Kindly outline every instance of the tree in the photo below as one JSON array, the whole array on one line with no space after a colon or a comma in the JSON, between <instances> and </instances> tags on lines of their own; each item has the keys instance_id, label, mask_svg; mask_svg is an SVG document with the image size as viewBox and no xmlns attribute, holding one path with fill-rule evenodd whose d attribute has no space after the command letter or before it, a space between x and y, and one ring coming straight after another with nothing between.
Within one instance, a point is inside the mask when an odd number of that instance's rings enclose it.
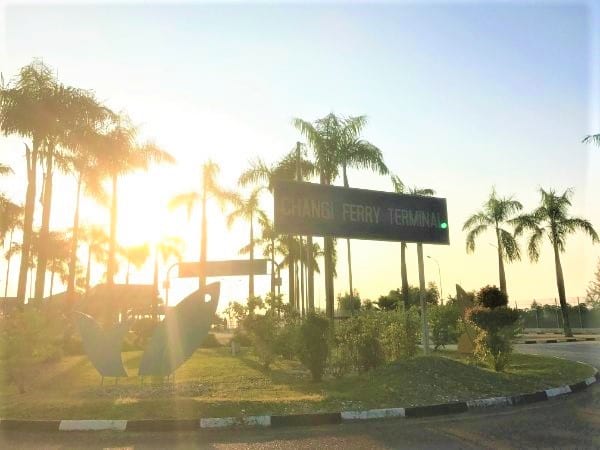
<instances>
[{"instance_id":1,"label":"tree","mask_svg":"<svg viewBox=\"0 0 600 450\"><path fill-rule=\"evenodd\" d=\"M483 209L473 215L466 220L463 226L463 230L468 232L466 239L466 247L467 253L472 253L475 249L475 239L481 234L490 229L494 231L496 238L498 261L500 289L503 293L507 294L506 280L504 265L504 261L512 262L520 259L520 250L517 242L512 233L505 229L503 225L512 223L515 214L522 209L522 204L512 197L499 198L496 193L495 189L492 189L489 198L483 206Z\"/></svg>"},{"instance_id":2,"label":"tree","mask_svg":"<svg viewBox=\"0 0 600 450\"><path fill-rule=\"evenodd\" d=\"M148 243L144 243L139 245L134 245L126 247L121 247L120 251L125 258L127 262L126 280L125 282L128 286L130 275L130 266L133 265L137 270L141 269L148 259L150 255L150 249Z\"/></svg>"},{"instance_id":3,"label":"tree","mask_svg":"<svg viewBox=\"0 0 600 450\"><path fill-rule=\"evenodd\" d=\"M7 261L6 276L4 294L6 298L8 291L8 283L10 276L10 262L12 258L14 241L13 240L13 234L16 229L20 229L22 226L23 214L23 207L12 202L4 197L0 193L0 241L3 245L7 234L9 235L8 244L8 248L5 257Z\"/></svg>"},{"instance_id":4,"label":"tree","mask_svg":"<svg viewBox=\"0 0 600 450\"><path fill-rule=\"evenodd\" d=\"M544 238L548 238L553 248L555 261L555 269L557 285L563 319L564 332L566 337L573 337L569 321L565 290L564 278L560 258L560 253L564 253L566 249L566 237L578 230L583 231L591 237L593 243L598 242L598 236L590 222L582 218L568 216L568 209L571 205L572 190L568 189L559 196L553 188L547 191L540 189L541 199L540 205L532 213L519 216L512 221L515 225L515 237L527 231L531 233L528 239L528 253L530 260L535 262L539 260L541 244Z\"/></svg>"},{"instance_id":5,"label":"tree","mask_svg":"<svg viewBox=\"0 0 600 450\"><path fill-rule=\"evenodd\" d=\"M44 242L40 240L38 241L40 245L48 245L48 248L46 252L47 257L46 270L50 271L51 275L50 280L49 296L53 295L55 275L59 275L60 279L63 284L66 283L68 276L68 266L70 243L71 239L67 232L53 231L48 234L48 241ZM40 264L39 259L37 264Z\"/></svg>"},{"instance_id":6,"label":"tree","mask_svg":"<svg viewBox=\"0 0 600 450\"><path fill-rule=\"evenodd\" d=\"M594 274L594 278L590 282L587 289L586 298L586 303L593 307L600 306L600 258L598 261L596 270Z\"/></svg>"},{"instance_id":7,"label":"tree","mask_svg":"<svg viewBox=\"0 0 600 450\"><path fill-rule=\"evenodd\" d=\"M90 289L91 266L92 259L99 263L105 264L107 259L108 253L107 249L109 241L109 237L101 226L96 225L93 225L82 228L82 240L87 243L88 247L87 258L85 284L85 289L86 293Z\"/></svg>"},{"instance_id":8,"label":"tree","mask_svg":"<svg viewBox=\"0 0 600 450\"><path fill-rule=\"evenodd\" d=\"M253 265L254 257L254 220L260 218L264 223L267 219L266 214L259 207L259 197L261 188L255 188L246 199L238 195L231 196L231 201L234 206L234 210L227 216L227 225L230 228L236 220L246 220L249 224L249 255L251 267ZM254 274L250 272L249 279L249 294L248 298L254 298Z\"/></svg>"},{"instance_id":9,"label":"tree","mask_svg":"<svg viewBox=\"0 0 600 450\"><path fill-rule=\"evenodd\" d=\"M32 226L35 209L37 169L39 153L46 140L50 136L55 116L52 112L55 89L57 84L50 68L39 61L35 61L19 70L19 74L9 86L2 83L0 90L0 130L5 136L14 134L30 139L31 145L25 144L27 171L27 185L23 223L23 238L21 248L21 259L17 291L17 298L21 306L25 299L33 230Z\"/></svg>"},{"instance_id":10,"label":"tree","mask_svg":"<svg viewBox=\"0 0 600 450\"><path fill-rule=\"evenodd\" d=\"M387 175L389 171L383 160L383 156L379 148L359 137L368 119L364 116L349 117L345 119L342 131L342 142L338 150L339 164L342 168L342 172L344 187L350 188L347 173L347 168L366 169L376 172L381 175ZM354 293L352 279L351 250L350 239L346 239L347 243L348 268L349 280L349 292Z\"/></svg>"},{"instance_id":11,"label":"tree","mask_svg":"<svg viewBox=\"0 0 600 450\"><path fill-rule=\"evenodd\" d=\"M600 133L592 135L587 135L583 140L582 142L588 144L586 143L594 144L600 147Z\"/></svg>"},{"instance_id":12,"label":"tree","mask_svg":"<svg viewBox=\"0 0 600 450\"><path fill-rule=\"evenodd\" d=\"M99 164L104 172L108 173L112 183L110 217L110 233L107 269L107 283L112 286L116 270L117 228L117 205L118 183L119 177L137 170L147 170L152 163L175 163L175 158L149 141L141 146L136 141L137 130L131 125L126 117L122 116L116 122L112 128L103 136L104 145Z\"/></svg>"},{"instance_id":13,"label":"tree","mask_svg":"<svg viewBox=\"0 0 600 450\"><path fill-rule=\"evenodd\" d=\"M223 210L227 200L231 198L231 194L221 188L217 180L217 177L220 170L219 165L209 159L202 166L202 182L200 192L193 191L179 194L172 198L169 204L170 210L181 207L186 207L189 219L193 208L195 204L199 203L201 204L200 251L200 260L201 266L205 266L207 258L207 220L206 205L209 198L216 200ZM202 272L199 278L199 289L206 285L206 276Z\"/></svg>"},{"instance_id":14,"label":"tree","mask_svg":"<svg viewBox=\"0 0 600 450\"><path fill-rule=\"evenodd\" d=\"M399 194L404 194L422 196L431 196L435 194L434 189L413 187L410 188L405 185L398 176L392 174L391 179L393 185L394 191ZM401 242L401 279L402 295L406 311L409 306L409 286L407 274L406 254L407 242Z\"/></svg>"}]
</instances>

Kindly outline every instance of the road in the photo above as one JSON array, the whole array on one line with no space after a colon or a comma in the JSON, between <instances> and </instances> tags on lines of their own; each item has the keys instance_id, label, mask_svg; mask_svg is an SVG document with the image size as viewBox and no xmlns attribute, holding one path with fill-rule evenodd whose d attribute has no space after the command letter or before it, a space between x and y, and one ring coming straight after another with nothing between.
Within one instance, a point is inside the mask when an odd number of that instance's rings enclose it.
<instances>
[{"instance_id":1,"label":"road","mask_svg":"<svg viewBox=\"0 0 600 450\"><path fill-rule=\"evenodd\" d=\"M327 426L292 428L277 430L231 430L215 432L157 433L37 433L33 434L13 433L1 435L2 448L35 449L89 449L167 449L281 449L285 448L304 449L466 449L482 448L497 449L530 448L600 448L600 386L595 385L586 391L545 402L520 407L492 409L436 418L395 420ZM530 353L567 357L574 360L600 365L600 343L580 343L532 345L518 346L518 350Z\"/></svg>"}]
</instances>

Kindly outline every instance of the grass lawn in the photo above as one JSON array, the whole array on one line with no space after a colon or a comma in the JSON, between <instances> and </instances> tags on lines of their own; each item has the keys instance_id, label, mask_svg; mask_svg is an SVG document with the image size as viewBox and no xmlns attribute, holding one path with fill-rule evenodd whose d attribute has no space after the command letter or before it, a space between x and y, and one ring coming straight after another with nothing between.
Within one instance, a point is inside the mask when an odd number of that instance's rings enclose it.
<instances>
[{"instance_id":1,"label":"grass lawn","mask_svg":"<svg viewBox=\"0 0 600 450\"><path fill-rule=\"evenodd\" d=\"M249 351L243 351L240 357L231 357L227 348L198 350L193 357L177 371L175 384L151 383L146 379L142 387L138 376L120 380L117 386L111 378L100 386L100 377L85 356L65 357L62 361L38 366L25 394L18 394L16 387L7 381L5 372L0 366L0 417L39 419L123 419L220 417L241 415L284 414L423 405L535 391L581 380L592 375L593 371L589 366L552 358L516 354L510 367L502 374L476 366L455 352L441 351L430 357L421 356L382 367L369 373L348 375L340 379L326 378L320 383L312 383L308 372L297 362L278 360L269 372L264 372ZM137 373L142 352L129 352L122 355L130 376Z\"/></svg>"}]
</instances>

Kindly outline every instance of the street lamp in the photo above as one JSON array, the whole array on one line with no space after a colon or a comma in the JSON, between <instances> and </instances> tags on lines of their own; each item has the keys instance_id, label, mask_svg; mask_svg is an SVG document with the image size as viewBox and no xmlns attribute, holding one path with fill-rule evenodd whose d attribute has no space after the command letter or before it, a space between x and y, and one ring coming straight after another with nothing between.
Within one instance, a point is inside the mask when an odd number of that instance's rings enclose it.
<instances>
[{"instance_id":1,"label":"street lamp","mask_svg":"<svg viewBox=\"0 0 600 450\"><path fill-rule=\"evenodd\" d=\"M443 292L442 283L440 266L438 260L428 255L427 258L433 260L436 264L438 268L438 272L440 287L440 297L441 303L443 306Z\"/></svg>"},{"instance_id":2,"label":"street lamp","mask_svg":"<svg viewBox=\"0 0 600 450\"><path fill-rule=\"evenodd\" d=\"M179 262L173 264L168 268L165 281L164 283L165 285L165 313L168 306L169 298L170 278L170 273L173 268L179 265Z\"/></svg>"}]
</instances>

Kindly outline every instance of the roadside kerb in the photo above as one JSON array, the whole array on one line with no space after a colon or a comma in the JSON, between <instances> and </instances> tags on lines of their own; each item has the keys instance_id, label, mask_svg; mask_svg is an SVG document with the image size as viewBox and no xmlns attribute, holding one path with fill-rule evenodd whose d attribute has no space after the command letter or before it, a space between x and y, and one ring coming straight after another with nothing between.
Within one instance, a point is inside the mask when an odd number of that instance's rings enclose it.
<instances>
[{"instance_id":1,"label":"roadside kerb","mask_svg":"<svg viewBox=\"0 0 600 450\"><path fill-rule=\"evenodd\" d=\"M581 391L593 384L600 382L600 373L594 368L594 375L576 383L547 389L546 390L509 396L485 398L434 405L416 406L401 408L391 408L324 413L289 415L269 415L237 417L190 419L128 420L34 420L0 419L0 430L25 431L100 431L104 430L117 431L179 431L186 430L236 428L310 426L351 422L366 420L396 419L401 418L407 419L463 413L468 411L482 408L515 406L550 400L557 397Z\"/></svg>"}]
</instances>

